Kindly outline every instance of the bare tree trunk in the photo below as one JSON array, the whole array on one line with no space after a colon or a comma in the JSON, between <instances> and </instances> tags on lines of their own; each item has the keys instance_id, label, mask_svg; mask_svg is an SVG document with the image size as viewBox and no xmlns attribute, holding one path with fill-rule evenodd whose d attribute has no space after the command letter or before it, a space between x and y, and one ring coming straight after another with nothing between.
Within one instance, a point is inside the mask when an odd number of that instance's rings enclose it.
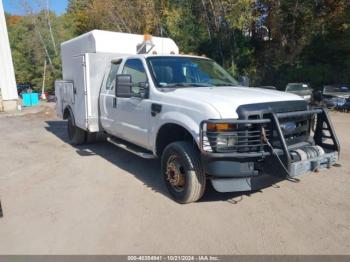
<instances>
[{"instance_id":1,"label":"bare tree trunk","mask_svg":"<svg viewBox=\"0 0 350 262\"><path fill-rule=\"evenodd\" d=\"M41 33L36 23L35 18L33 18L33 23L36 31L37 31L39 38L40 42L41 42L44 49L45 53L47 57L51 68L54 73L54 67L50 56L46 45Z\"/></svg>"},{"instance_id":2,"label":"bare tree trunk","mask_svg":"<svg viewBox=\"0 0 350 262\"><path fill-rule=\"evenodd\" d=\"M49 62L51 68L54 74L54 67L52 61L52 60L48 51L47 45L46 45L38 26L36 22L36 18L32 9L31 5L29 4L27 0L22 0L21 2L20 0L19 6L22 7L29 17L31 17L34 28L38 35L39 39L39 40L41 43L47 58Z\"/></svg>"},{"instance_id":3,"label":"bare tree trunk","mask_svg":"<svg viewBox=\"0 0 350 262\"><path fill-rule=\"evenodd\" d=\"M49 0L46 0L46 3L45 14L48 25L49 30L53 46L56 57L58 55L55 41L54 36L52 30L50 15L49 2Z\"/></svg>"},{"instance_id":4,"label":"bare tree trunk","mask_svg":"<svg viewBox=\"0 0 350 262\"><path fill-rule=\"evenodd\" d=\"M205 0L202 0L202 3L205 14L206 27L207 27L208 34L210 41L212 40L211 35L209 20L208 13L206 6Z\"/></svg>"},{"instance_id":5,"label":"bare tree trunk","mask_svg":"<svg viewBox=\"0 0 350 262\"><path fill-rule=\"evenodd\" d=\"M224 28L229 36L229 44L231 63L231 69L234 65L235 66L234 56L234 52L236 47L235 35L235 31L229 28L228 24L226 20L227 14L226 10L222 2L223 1L218 1L219 3L221 14L225 22L225 28Z\"/></svg>"},{"instance_id":6,"label":"bare tree trunk","mask_svg":"<svg viewBox=\"0 0 350 262\"><path fill-rule=\"evenodd\" d=\"M124 19L120 16L119 17L118 12L115 13L117 19L122 23L125 29L128 33L132 33L130 28L128 26ZM124 5L123 7L124 11L126 9Z\"/></svg>"},{"instance_id":7,"label":"bare tree trunk","mask_svg":"<svg viewBox=\"0 0 350 262\"><path fill-rule=\"evenodd\" d=\"M217 19L218 16L217 15L214 4L213 4L212 0L209 0L209 2L211 6L214 18L214 22L216 27L219 32L220 29L220 25Z\"/></svg>"},{"instance_id":8,"label":"bare tree trunk","mask_svg":"<svg viewBox=\"0 0 350 262\"><path fill-rule=\"evenodd\" d=\"M122 32L122 30L119 24L119 22L116 18L115 13L115 9L116 9L115 5L111 3L111 8L107 11L109 11L109 15L114 25L117 27L118 31Z\"/></svg>"}]
</instances>

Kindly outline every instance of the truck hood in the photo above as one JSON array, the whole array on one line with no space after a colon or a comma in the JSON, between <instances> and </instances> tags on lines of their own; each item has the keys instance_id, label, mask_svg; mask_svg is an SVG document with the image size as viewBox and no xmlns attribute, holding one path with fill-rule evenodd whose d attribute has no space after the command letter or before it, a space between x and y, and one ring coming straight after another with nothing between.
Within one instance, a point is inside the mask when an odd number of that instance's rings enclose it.
<instances>
[{"instance_id":1,"label":"truck hood","mask_svg":"<svg viewBox=\"0 0 350 262\"><path fill-rule=\"evenodd\" d=\"M238 107L242 105L269 102L290 101L304 100L299 96L288 93L272 90L243 87L234 87L193 87L179 88L168 92L167 95L169 98L173 98L185 100L197 100L197 101L209 104L218 111L222 118L239 118L236 111Z\"/></svg>"}]
</instances>

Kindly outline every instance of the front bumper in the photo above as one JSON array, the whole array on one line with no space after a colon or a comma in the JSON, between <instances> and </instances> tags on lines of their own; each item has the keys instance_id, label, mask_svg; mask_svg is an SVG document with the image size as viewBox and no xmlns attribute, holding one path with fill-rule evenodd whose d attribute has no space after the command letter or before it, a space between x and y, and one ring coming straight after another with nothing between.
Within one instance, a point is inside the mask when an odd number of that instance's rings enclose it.
<instances>
[{"instance_id":1,"label":"front bumper","mask_svg":"<svg viewBox=\"0 0 350 262\"><path fill-rule=\"evenodd\" d=\"M283 113L270 113L269 116L263 119L249 120L213 120L205 121L201 124L200 141L200 145L203 165L206 173L211 179L215 189L220 192L230 192L255 190L272 184L287 177L295 177L308 172L324 168L329 168L337 162L339 157L340 146L326 109L321 108L312 110ZM246 124L258 126L269 125L273 132L274 136L269 137L277 146L274 152L266 147L263 142L258 146L254 145L260 151L238 152L208 152L208 144L206 140L207 133L205 127L207 123L218 123L221 122L230 123L240 125L246 125ZM280 121L289 117L306 117L310 119L315 119L315 128L313 136L296 144L289 145L282 130ZM291 156L291 152L296 149L316 145L323 147L325 154L315 157L310 157L301 161L297 161ZM276 158L277 153L285 168L285 170ZM328 131L329 135L325 135L324 131Z\"/></svg>"},{"instance_id":2,"label":"front bumper","mask_svg":"<svg viewBox=\"0 0 350 262\"><path fill-rule=\"evenodd\" d=\"M269 173L261 173L253 169L251 175L244 174L237 175L237 173L230 173L232 177L226 176L222 176L222 169L226 167L219 162L213 162L217 163L219 168L215 170L217 176L212 176L211 179L212 184L216 191L221 192L237 192L258 190L262 188L268 187L274 184L283 180L284 178L278 174ZM333 152L325 154L321 157L316 158L304 161L295 162L291 164L290 176L294 178L303 174L321 169L328 168L337 163L338 159L338 152Z\"/></svg>"}]
</instances>

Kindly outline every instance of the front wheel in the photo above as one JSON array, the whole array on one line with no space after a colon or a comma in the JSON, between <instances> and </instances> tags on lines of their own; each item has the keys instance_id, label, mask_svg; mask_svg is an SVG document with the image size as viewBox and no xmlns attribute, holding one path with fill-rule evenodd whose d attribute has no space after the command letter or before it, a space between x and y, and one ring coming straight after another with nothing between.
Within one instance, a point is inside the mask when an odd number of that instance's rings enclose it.
<instances>
[{"instance_id":1,"label":"front wheel","mask_svg":"<svg viewBox=\"0 0 350 262\"><path fill-rule=\"evenodd\" d=\"M166 147L162 155L162 172L165 182L170 194L176 202L183 204L198 201L203 196L206 184L206 177L201 164L198 150L192 143L182 141L172 143Z\"/></svg>"}]
</instances>

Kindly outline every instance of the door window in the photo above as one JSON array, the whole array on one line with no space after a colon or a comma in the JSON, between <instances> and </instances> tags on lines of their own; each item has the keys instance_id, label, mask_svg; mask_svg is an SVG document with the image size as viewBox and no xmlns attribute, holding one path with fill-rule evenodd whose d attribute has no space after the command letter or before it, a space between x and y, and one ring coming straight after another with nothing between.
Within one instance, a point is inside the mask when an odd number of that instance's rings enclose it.
<instances>
[{"instance_id":1,"label":"door window","mask_svg":"<svg viewBox=\"0 0 350 262\"><path fill-rule=\"evenodd\" d=\"M132 88L132 92L136 94L140 94L140 92L143 92L142 88L140 88L142 83L146 83L147 81L147 76L143 65L141 60L137 59L130 59L126 61L126 62L123 69L123 74L126 74L131 75L133 84Z\"/></svg>"},{"instance_id":2,"label":"door window","mask_svg":"<svg viewBox=\"0 0 350 262\"><path fill-rule=\"evenodd\" d=\"M118 63L113 63L111 64L111 68L109 74L107 78L106 85L106 90L110 90L114 89L115 84L116 76L117 75L120 64L120 62L116 62Z\"/></svg>"}]
</instances>

